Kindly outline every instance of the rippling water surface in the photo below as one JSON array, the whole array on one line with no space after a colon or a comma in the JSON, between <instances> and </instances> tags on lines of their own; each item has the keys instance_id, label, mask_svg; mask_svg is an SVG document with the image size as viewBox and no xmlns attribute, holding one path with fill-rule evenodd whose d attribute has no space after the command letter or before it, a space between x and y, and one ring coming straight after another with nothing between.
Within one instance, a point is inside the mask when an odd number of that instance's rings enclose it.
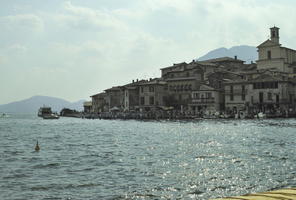
<instances>
[{"instance_id":1,"label":"rippling water surface","mask_svg":"<svg viewBox=\"0 0 296 200\"><path fill-rule=\"evenodd\" d=\"M57 120L44 120L31 115L13 115L9 118L0 118L0 199L45 199L49 200L64 199L205 199L256 192L279 188L296 187L296 119L264 120L223 120L185 121L147 121L89 120L69 118L61 118ZM34 148L37 138L41 148L40 152L35 152Z\"/></svg>"}]
</instances>

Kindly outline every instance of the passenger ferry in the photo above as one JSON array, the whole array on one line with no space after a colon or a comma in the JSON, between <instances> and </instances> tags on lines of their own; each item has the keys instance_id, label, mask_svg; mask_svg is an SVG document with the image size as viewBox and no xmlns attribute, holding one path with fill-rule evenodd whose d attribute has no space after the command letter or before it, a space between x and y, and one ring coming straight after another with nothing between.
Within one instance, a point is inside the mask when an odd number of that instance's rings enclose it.
<instances>
[{"instance_id":1,"label":"passenger ferry","mask_svg":"<svg viewBox=\"0 0 296 200\"><path fill-rule=\"evenodd\" d=\"M50 107L42 106L44 107L40 107L38 111L38 116L43 118L44 119L59 119L59 116L55 113L52 112L51 107Z\"/></svg>"}]
</instances>

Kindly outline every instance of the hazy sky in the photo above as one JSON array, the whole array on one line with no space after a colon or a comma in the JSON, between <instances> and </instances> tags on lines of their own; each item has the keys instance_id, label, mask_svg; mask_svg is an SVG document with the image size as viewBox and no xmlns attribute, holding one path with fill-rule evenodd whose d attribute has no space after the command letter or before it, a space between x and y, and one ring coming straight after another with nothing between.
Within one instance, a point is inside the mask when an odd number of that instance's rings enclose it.
<instances>
[{"instance_id":1,"label":"hazy sky","mask_svg":"<svg viewBox=\"0 0 296 200\"><path fill-rule=\"evenodd\" d=\"M237 45L257 45L269 38L269 28L274 25L280 27L280 40L283 45L292 48L296 48L296 22L296 0L74 0L70 1L56 0L0 0L0 104L31 97L35 95L42 95L59 97L72 101L83 99L89 99L90 95L98 93L111 86L125 84L137 78L141 79L160 76L160 68L184 61L188 62L203 55L209 51L221 47L229 47Z\"/></svg>"}]
</instances>

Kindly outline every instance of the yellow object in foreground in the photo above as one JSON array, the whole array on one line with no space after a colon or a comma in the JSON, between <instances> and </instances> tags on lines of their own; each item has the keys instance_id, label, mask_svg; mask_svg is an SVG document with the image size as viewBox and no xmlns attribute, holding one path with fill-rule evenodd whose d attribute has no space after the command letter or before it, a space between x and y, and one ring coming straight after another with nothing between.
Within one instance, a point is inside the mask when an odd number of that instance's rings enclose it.
<instances>
[{"instance_id":1,"label":"yellow object in foreground","mask_svg":"<svg viewBox=\"0 0 296 200\"><path fill-rule=\"evenodd\" d=\"M288 189L284 189L272 191L259 193L250 194L239 196L233 197L229 197L217 199L215 200L278 200L276 199L285 200L296 200L296 188L290 188Z\"/></svg>"}]
</instances>

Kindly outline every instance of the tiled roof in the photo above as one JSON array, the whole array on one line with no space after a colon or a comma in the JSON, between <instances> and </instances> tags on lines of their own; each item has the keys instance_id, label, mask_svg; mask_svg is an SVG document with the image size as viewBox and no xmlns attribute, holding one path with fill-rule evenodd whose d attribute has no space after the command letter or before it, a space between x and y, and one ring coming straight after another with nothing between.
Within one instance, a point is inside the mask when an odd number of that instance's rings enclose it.
<instances>
[{"instance_id":1,"label":"tiled roof","mask_svg":"<svg viewBox=\"0 0 296 200\"><path fill-rule=\"evenodd\" d=\"M221 57L219 58L210 59L202 61L197 61L199 62L203 62L212 63L215 62L213 63L218 62L228 61L237 62L245 62L242 60L229 57Z\"/></svg>"}]
</instances>

